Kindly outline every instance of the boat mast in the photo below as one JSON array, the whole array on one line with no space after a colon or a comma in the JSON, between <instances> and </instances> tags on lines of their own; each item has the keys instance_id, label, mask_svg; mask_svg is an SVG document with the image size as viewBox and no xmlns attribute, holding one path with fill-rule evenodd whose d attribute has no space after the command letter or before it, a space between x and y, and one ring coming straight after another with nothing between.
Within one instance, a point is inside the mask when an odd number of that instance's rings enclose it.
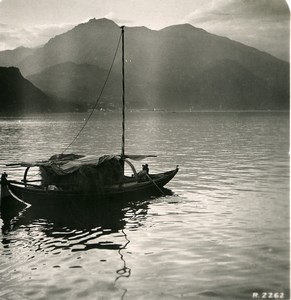
<instances>
[{"instance_id":1,"label":"boat mast","mask_svg":"<svg viewBox=\"0 0 291 300\"><path fill-rule=\"evenodd\" d=\"M121 26L122 34L122 146L121 157L124 158L125 156L125 80L124 59L124 27L126 26Z\"/></svg>"}]
</instances>

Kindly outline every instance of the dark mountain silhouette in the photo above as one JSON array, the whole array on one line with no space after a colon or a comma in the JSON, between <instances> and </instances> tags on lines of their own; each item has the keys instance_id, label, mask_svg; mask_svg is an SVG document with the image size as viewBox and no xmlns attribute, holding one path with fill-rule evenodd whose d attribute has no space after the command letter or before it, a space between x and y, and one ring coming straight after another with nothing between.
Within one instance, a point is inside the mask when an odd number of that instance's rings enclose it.
<instances>
[{"instance_id":1,"label":"dark mountain silhouette","mask_svg":"<svg viewBox=\"0 0 291 300\"><path fill-rule=\"evenodd\" d=\"M35 113L46 112L74 110L76 106L71 104L65 105L59 105L57 101L44 93L21 75L19 69L12 67L0 67L0 114L16 114Z\"/></svg>"},{"instance_id":2,"label":"dark mountain silhouette","mask_svg":"<svg viewBox=\"0 0 291 300\"><path fill-rule=\"evenodd\" d=\"M45 111L49 111L51 99L40 90L22 76L18 68L12 67L0 67L0 92L1 106L0 113L22 113L29 112L29 113Z\"/></svg>"},{"instance_id":3,"label":"dark mountain silhouette","mask_svg":"<svg viewBox=\"0 0 291 300\"><path fill-rule=\"evenodd\" d=\"M137 27L125 28L126 79L128 106L138 108L195 109L289 109L289 63L278 59L266 53L244 45L226 38L214 35L188 24L171 26L158 31L151 30L145 27ZM28 55L17 64L33 83L48 93L53 94L64 100L90 103L94 102L103 83L113 58L120 34L120 29L114 22L106 19L97 20L93 19L88 22L77 26L71 30L52 39L44 46L34 51L33 55ZM118 106L120 87L121 58L118 53L113 71L113 78L108 84L103 101ZM2 56L0 52L0 62Z\"/></svg>"}]
</instances>

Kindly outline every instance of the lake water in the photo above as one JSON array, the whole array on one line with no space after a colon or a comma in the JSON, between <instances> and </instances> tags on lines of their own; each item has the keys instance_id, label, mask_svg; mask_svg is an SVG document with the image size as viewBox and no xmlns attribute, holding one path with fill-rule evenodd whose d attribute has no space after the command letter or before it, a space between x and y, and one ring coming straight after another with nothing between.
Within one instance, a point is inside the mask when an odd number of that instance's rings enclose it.
<instances>
[{"instance_id":1,"label":"lake water","mask_svg":"<svg viewBox=\"0 0 291 300\"><path fill-rule=\"evenodd\" d=\"M127 114L126 152L134 154L155 154L159 157L147 159L151 172L159 172L180 166L179 174L166 186L175 194L163 197L125 203L114 206L108 205L97 210L70 211L38 214L29 209L0 220L2 228L0 250L0 299L223 299L289 298L289 113L191 113L133 112ZM0 118L0 169L9 172L11 177L20 178L20 170L5 167L6 163L25 160L45 159L56 153L62 152L71 141L84 122L85 114L66 114L21 118ZM120 153L121 120L118 113L98 113L88 124L82 134L68 152L105 154Z\"/></svg>"}]
</instances>

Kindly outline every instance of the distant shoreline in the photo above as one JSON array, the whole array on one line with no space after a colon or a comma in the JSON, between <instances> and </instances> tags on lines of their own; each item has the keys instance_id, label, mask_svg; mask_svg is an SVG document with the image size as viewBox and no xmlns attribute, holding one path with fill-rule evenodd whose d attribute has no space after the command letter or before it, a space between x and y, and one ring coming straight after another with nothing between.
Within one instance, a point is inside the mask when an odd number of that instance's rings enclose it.
<instances>
[{"instance_id":1,"label":"distant shoreline","mask_svg":"<svg viewBox=\"0 0 291 300\"><path fill-rule=\"evenodd\" d=\"M163 113L190 113L188 114L195 113L290 113L290 110L224 110L226 111L220 110L196 110L190 111L182 110L177 111L157 110L146 110L140 109L142 110L131 109L133 110L126 110L126 113L154 113L158 114ZM82 115L86 116L90 111L86 112L51 112L47 113L47 112L34 113L12 114L4 114L0 113L0 119L8 119L32 117L58 116L65 115ZM119 113L121 110L107 110L99 111L95 111L96 114L110 114Z\"/></svg>"}]
</instances>

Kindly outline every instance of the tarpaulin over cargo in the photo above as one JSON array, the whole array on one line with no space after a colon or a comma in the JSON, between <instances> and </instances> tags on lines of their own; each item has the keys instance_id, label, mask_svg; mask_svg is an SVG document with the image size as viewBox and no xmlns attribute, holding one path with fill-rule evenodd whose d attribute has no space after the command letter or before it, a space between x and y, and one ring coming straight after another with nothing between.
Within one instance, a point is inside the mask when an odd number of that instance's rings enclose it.
<instances>
[{"instance_id":1,"label":"tarpaulin over cargo","mask_svg":"<svg viewBox=\"0 0 291 300\"><path fill-rule=\"evenodd\" d=\"M107 161L109 161L114 160L119 162L120 158L119 156L111 155L105 155L100 157L92 155L84 156L73 156L69 154L68 156L57 157L53 157L48 161L50 161L49 165L41 165L44 167L51 167L56 174L61 175L65 175L70 174L85 166L89 167L96 167Z\"/></svg>"},{"instance_id":2,"label":"tarpaulin over cargo","mask_svg":"<svg viewBox=\"0 0 291 300\"><path fill-rule=\"evenodd\" d=\"M65 190L67 189L72 190L95 191L102 192L104 186L117 183L123 178L123 164L119 162L121 161L120 156L112 155L105 155L100 157L92 155L88 156L84 156L71 154L66 155L55 155L45 162L40 162L34 165L39 167L43 186L55 185L58 189Z\"/></svg>"}]
</instances>

